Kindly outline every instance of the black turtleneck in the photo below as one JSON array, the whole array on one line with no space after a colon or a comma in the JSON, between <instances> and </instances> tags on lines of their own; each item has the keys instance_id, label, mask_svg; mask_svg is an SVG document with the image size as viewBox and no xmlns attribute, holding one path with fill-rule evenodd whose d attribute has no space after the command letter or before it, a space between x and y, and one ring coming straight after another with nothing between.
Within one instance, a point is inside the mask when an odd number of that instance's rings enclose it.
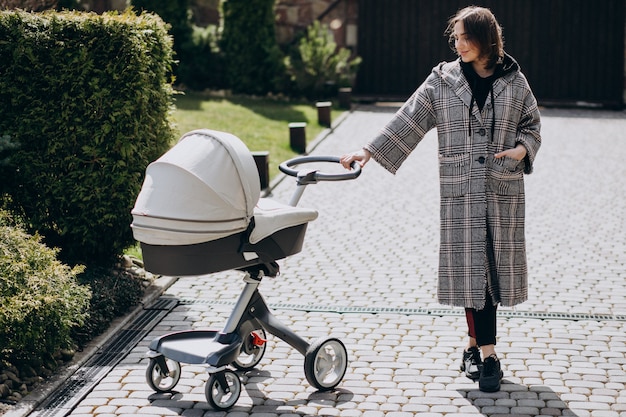
<instances>
[{"instance_id":1,"label":"black turtleneck","mask_svg":"<svg viewBox=\"0 0 626 417\"><path fill-rule=\"evenodd\" d=\"M486 99L491 91L491 99L492 107L494 106L493 81L503 75L503 70L502 65L497 65L492 76L484 78L480 77L475 71L471 63L460 62L462 70L472 90L472 96L469 108L468 136L472 136L471 116L474 103L475 101L478 106L480 111L483 109ZM493 138L495 131L495 117L491 117L491 139L493 142ZM495 113L495 109L493 109L494 115Z\"/></svg>"},{"instance_id":2,"label":"black turtleneck","mask_svg":"<svg viewBox=\"0 0 626 417\"><path fill-rule=\"evenodd\" d=\"M461 68L471 88L474 101L475 101L481 111L483 108L488 95L491 90L494 80L500 76L501 76L501 72L500 65L497 65L493 75L483 78L478 75L474 69L472 63L466 63L461 61Z\"/></svg>"}]
</instances>

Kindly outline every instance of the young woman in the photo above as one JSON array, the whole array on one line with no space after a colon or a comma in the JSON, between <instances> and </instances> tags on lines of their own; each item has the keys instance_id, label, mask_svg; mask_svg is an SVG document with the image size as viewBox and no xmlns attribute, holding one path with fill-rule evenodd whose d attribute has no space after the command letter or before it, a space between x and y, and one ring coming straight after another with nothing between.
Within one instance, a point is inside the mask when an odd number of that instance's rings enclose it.
<instances>
[{"instance_id":1,"label":"young woman","mask_svg":"<svg viewBox=\"0 0 626 417\"><path fill-rule=\"evenodd\" d=\"M468 331L468 342L462 354L461 369L471 380L478 380L480 391L493 392L499 390L503 374L496 350L496 305L514 306L527 300L528 291L524 228L525 209L523 174L530 174L541 143L540 130L540 116L536 100L516 61L504 52L501 27L489 9L471 6L463 9L450 19L446 33L459 59L437 65L425 81L404 104L382 131L360 150L342 156L341 161L346 170L354 160L363 166L372 158L394 174L430 129L437 128L439 155L441 209L438 299L440 303L465 308Z\"/></svg>"}]
</instances>

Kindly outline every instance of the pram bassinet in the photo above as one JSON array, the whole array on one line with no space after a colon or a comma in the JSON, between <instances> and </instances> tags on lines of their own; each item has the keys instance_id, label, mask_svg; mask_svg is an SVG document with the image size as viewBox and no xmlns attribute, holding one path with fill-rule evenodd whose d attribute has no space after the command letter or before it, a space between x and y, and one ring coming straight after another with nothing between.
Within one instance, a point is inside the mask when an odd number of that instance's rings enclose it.
<instances>
[{"instance_id":1,"label":"pram bassinet","mask_svg":"<svg viewBox=\"0 0 626 417\"><path fill-rule=\"evenodd\" d=\"M147 167L145 180L132 212L133 219L132 228L134 236L141 244L145 268L153 273L167 275L197 275L269 263L300 251L308 222L318 217L315 210L289 206L260 196L260 181L254 158L243 142L230 133L203 129L186 133L173 148Z\"/></svg>"}]
</instances>

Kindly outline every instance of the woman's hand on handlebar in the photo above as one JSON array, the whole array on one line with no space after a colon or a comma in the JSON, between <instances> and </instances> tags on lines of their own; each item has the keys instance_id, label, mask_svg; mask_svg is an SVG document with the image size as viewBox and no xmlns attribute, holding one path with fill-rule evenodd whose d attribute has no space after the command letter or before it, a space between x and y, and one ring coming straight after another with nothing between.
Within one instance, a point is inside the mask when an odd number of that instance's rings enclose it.
<instances>
[{"instance_id":1,"label":"woman's hand on handlebar","mask_svg":"<svg viewBox=\"0 0 626 417\"><path fill-rule=\"evenodd\" d=\"M371 153L366 149L362 149L357 151L340 156L340 162L344 168L350 170L352 162L357 161L362 168L369 161L371 157Z\"/></svg>"}]
</instances>

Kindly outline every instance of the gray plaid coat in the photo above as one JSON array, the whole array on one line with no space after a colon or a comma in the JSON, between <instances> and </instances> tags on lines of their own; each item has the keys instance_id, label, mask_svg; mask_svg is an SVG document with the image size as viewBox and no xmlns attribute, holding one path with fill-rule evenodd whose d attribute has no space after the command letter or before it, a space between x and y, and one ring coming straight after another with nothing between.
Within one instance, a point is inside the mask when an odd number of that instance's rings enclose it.
<instances>
[{"instance_id":1,"label":"gray plaid coat","mask_svg":"<svg viewBox=\"0 0 626 417\"><path fill-rule=\"evenodd\" d=\"M439 64L378 135L364 147L371 152L373 159L394 174L430 129L437 127L439 156L440 186L440 256L438 282L438 301L443 304L480 309L484 308L488 290L495 302L507 306L517 305L528 298L527 266L524 235L525 201L523 175L531 173L534 160L541 143L540 130L540 115L534 95L515 61L507 54L504 61L505 73L494 81L492 92L494 101L488 96L482 111L476 105L470 106L472 95L471 89L461 69L459 61ZM527 150L527 157L522 162L506 157L498 159L494 158L495 153L515 147L520 142Z\"/></svg>"}]
</instances>

